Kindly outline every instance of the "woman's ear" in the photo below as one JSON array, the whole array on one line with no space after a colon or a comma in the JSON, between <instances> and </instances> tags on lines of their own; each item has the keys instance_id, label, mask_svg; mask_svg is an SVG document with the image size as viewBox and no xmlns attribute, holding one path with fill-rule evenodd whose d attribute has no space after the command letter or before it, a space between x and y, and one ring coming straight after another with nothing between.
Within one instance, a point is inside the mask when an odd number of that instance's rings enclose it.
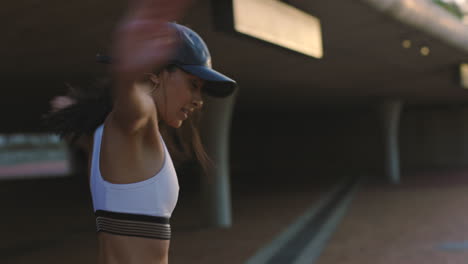
<instances>
[{"instance_id":1,"label":"woman's ear","mask_svg":"<svg viewBox=\"0 0 468 264\"><path fill-rule=\"evenodd\" d=\"M159 85L161 80L160 81L160 76L152 73L148 73L148 78L153 84L157 86Z\"/></svg>"},{"instance_id":2,"label":"woman's ear","mask_svg":"<svg viewBox=\"0 0 468 264\"><path fill-rule=\"evenodd\" d=\"M155 85L160 83L160 79L161 79L158 75L153 73L148 72L141 75L141 77L135 82L146 83L147 83L151 85Z\"/></svg>"}]
</instances>

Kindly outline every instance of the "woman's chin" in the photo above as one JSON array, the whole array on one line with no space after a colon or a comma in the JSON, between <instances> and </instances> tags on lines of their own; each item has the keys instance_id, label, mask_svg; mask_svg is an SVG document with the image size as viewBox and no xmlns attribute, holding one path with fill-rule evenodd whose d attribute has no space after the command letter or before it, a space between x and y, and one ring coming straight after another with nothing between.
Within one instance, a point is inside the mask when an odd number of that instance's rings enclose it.
<instances>
[{"instance_id":1,"label":"woman's chin","mask_svg":"<svg viewBox=\"0 0 468 264\"><path fill-rule=\"evenodd\" d=\"M175 120L177 121L170 122L169 125L170 126L174 128L180 128L183 122L182 120Z\"/></svg>"}]
</instances>

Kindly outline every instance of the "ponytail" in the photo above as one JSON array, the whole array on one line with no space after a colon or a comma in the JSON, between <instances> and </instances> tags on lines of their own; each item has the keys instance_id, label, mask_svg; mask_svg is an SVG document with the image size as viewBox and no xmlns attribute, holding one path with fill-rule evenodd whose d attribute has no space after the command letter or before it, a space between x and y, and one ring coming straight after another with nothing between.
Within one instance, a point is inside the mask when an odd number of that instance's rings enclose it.
<instances>
[{"instance_id":1,"label":"ponytail","mask_svg":"<svg viewBox=\"0 0 468 264\"><path fill-rule=\"evenodd\" d=\"M73 102L69 105L60 109L52 110L44 116L45 126L52 132L69 141L74 142L83 136L91 136L99 125L103 124L105 119L112 109L112 103L111 92L112 82L108 79L102 79L87 88L79 87L69 87L67 95Z\"/></svg>"}]
</instances>

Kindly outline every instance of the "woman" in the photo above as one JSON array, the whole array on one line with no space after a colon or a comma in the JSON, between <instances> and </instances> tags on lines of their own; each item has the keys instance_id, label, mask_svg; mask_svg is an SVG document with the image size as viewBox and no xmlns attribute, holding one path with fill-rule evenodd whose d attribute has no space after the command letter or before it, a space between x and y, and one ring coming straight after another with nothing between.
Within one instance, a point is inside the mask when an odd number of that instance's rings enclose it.
<instances>
[{"instance_id":1,"label":"woman","mask_svg":"<svg viewBox=\"0 0 468 264\"><path fill-rule=\"evenodd\" d=\"M97 225L99 249L99 263L167 263L170 237L169 219L177 202L179 186L172 160L160 131L162 125L178 128L203 106L202 94L220 97L229 96L237 86L234 81L212 69L210 54L203 40L189 28L166 21L180 13L185 6L179 2L140 0L135 3L127 17L117 29L112 60L113 77L112 100L104 88L104 95L88 100L76 96L73 104L52 113L48 118L56 131L67 138L78 139L88 135L93 140L89 152L90 185ZM153 6L158 2L169 6Z\"/></svg>"}]
</instances>

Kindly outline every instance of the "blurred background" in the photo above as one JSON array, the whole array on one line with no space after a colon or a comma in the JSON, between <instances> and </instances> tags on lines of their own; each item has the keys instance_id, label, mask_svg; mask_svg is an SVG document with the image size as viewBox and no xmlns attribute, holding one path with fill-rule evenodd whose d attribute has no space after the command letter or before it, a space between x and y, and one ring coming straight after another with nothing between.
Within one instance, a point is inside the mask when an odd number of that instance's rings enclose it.
<instances>
[{"instance_id":1,"label":"blurred background","mask_svg":"<svg viewBox=\"0 0 468 264\"><path fill-rule=\"evenodd\" d=\"M468 3L463 0L211 0L198 0L180 23L190 26L204 38L211 50L214 68L238 81L239 93L227 99L207 99L206 116L201 131L209 152L218 166L210 172L214 182L208 181L196 164L190 161L178 168L181 191L179 202L172 219L171 263L436 263L464 263L468 257L468 215L465 209L468 199L468 12ZM97 251L94 219L86 173L86 155L48 132L40 118L49 111L52 98L66 93L68 85L87 86L106 74L108 69L94 60L97 53L107 54L113 28L127 6L126 1L55 1L18 0L3 3L0 18L3 28L0 46L1 95L0 100L0 188L2 215L0 222L0 263L95 263Z\"/></svg>"}]
</instances>

